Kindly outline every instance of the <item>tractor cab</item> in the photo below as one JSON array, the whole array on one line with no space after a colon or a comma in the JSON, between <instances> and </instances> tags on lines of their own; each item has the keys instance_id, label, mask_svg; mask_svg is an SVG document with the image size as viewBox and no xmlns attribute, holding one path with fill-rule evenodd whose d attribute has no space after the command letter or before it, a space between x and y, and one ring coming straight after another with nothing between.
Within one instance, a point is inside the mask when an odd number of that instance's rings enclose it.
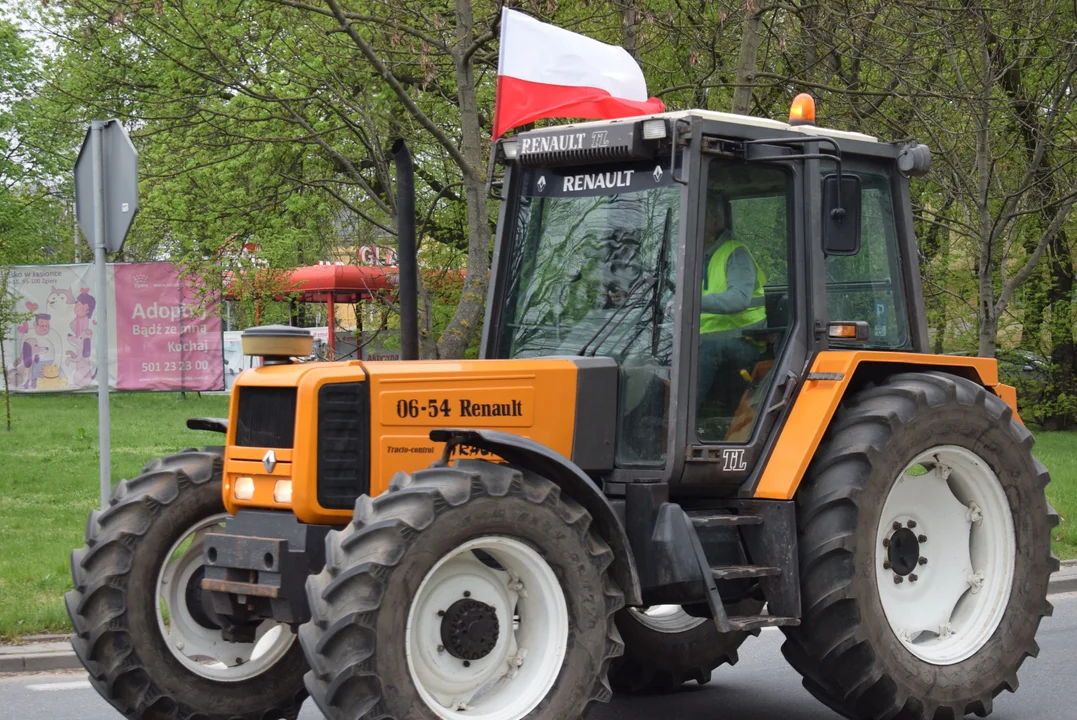
<instances>
[{"instance_id":1,"label":"tractor cab","mask_svg":"<svg viewBox=\"0 0 1077 720\"><path fill-rule=\"evenodd\" d=\"M809 96L799 97L790 123L700 110L533 130L497 143L495 159L504 165L494 271L483 341L484 358L611 357L620 368L616 415L616 474L634 477L650 472L664 479L740 486L752 474L814 351L830 348L925 351L926 339L907 178L927 171L930 156L925 146L886 144L864 134L817 128Z\"/></svg>"}]
</instances>

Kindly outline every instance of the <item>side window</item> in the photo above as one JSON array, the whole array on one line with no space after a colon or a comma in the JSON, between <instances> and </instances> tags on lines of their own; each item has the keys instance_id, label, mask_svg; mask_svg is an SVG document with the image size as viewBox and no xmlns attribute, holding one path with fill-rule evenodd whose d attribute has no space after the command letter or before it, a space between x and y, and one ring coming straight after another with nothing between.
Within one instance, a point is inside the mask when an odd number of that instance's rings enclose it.
<instances>
[{"instance_id":1,"label":"side window","mask_svg":"<svg viewBox=\"0 0 1077 720\"><path fill-rule=\"evenodd\" d=\"M895 349L908 347L909 340L902 271L889 178L882 174L858 173L862 181L861 231L862 235L861 249L857 255L828 257L826 263L828 317L834 321L867 321L869 329L867 347ZM865 343L857 343L857 347L864 347Z\"/></svg>"}]
</instances>

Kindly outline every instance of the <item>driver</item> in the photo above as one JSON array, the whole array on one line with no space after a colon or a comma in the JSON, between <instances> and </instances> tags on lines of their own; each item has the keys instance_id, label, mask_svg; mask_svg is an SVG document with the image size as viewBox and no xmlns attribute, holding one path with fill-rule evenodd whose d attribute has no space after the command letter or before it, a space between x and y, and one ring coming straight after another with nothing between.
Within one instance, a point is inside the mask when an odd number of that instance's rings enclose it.
<instances>
[{"instance_id":1,"label":"driver","mask_svg":"<svg viewBox=\"0 0 1077 720\"><path fill-rule=\"evenodd\" d=\"M740 385L733 380L740 377L740 370L751 371L751 359L755 354L753 346L743 338L743 330L764 327L766 318L764 295L765 276L744 244L733 238L729 225L730 209L728 199L711 187L708 191L708 210L705 231L704 262L700 324L700 343L697 397L697 405L702 403L712 388L719 370L736 375L725 379L725 385Z\"/></svg>"}]
</instances>

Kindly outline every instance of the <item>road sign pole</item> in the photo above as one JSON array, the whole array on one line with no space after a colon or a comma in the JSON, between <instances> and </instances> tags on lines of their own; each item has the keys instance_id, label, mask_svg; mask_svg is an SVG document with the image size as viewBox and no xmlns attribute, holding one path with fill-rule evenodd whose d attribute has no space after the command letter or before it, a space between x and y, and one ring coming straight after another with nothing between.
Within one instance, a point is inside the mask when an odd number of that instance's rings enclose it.
<instances>
[{"instance_id":1,"label":"road sign pole","mask_svg":"<svg viewBox=\"0 0 1077 720\"><path fill-rule=\"evenodd\" d=\"M94 209L95 253L95 267L99 322L97 326L97 367L100 469L100 498L102 510L107 507L111 492L110 423L109 390L109 325L107 295L107 255L105 229L104 176L103 149L106 121L92 121L91 127L92 143L92 168L94 180L93 205Z\"/></svg>"}]
</instances>

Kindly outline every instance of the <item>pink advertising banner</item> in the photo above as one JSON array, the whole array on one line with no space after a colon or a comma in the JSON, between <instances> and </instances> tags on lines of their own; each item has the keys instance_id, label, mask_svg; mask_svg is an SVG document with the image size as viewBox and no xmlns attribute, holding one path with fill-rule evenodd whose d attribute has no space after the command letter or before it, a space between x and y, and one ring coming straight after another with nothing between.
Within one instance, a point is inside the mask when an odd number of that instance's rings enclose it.
<instances>
[{"instance_id":1,"label":"pink advertising banner","mask_svg":"<svg viewBox=\"0 0 1077 720\"><path fill-rule=\"evenodd\" d=\"M97 343L104 339L98 320L103 303L109 312L109 386L122 391L224 390L224 369L221 324L215 301L204 306L197 293L170 262L108 265L109 293L102 299L95 294L92 265L17 266L12 269L7 290L18 298L16 311L29 313L29 319L5 332L4 354L6 374L11 391L25 393L88 391L95 389L100 376L96 363Z\"/></svg>"},{"instance_id":2,"label":"pink advertising banner","mask_svg":"<svg viewBox=\"0 0 1077 720\"><path fill-rule=\"evenodd\" d=\"M117 374L116 390L219 390L224 388L223 349L221 322L215 302L205 304L189 281L181 277L178 269L171 262L115 265L114 273Z\"/></svg>"}]
</instances>

